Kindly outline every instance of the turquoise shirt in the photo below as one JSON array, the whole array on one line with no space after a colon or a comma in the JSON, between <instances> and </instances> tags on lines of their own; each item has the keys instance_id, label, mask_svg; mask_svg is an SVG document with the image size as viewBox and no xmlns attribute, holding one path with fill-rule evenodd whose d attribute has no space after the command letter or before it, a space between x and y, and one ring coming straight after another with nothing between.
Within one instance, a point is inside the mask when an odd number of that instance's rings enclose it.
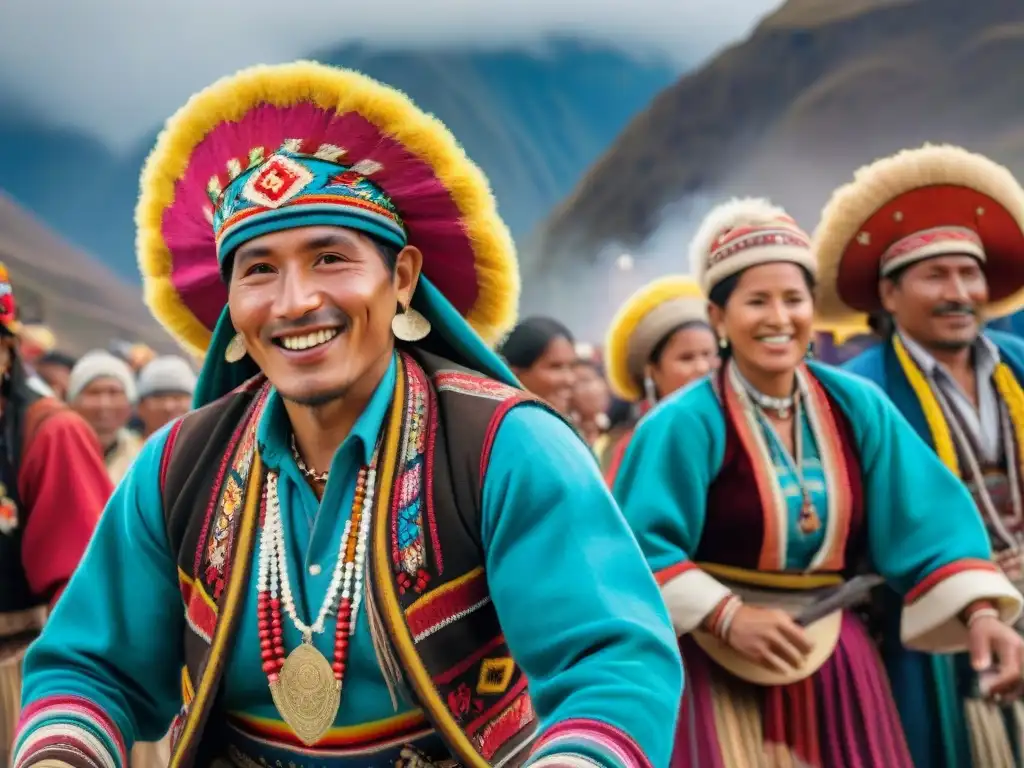
<instances>
[{"instance_id":1,"label":"turquoise shirt","mask_svg":"<svg viewBox=\"0 0 1024 768\"><path fill-rule=\"evenodd\" d=\"M510 411L497 432L483 490L482 529L489 588L511 651L528 677L532 699L544 728L578 717L608 723L632 737L657 768L668 765L683 677L674 634L656 585L586 446L566 424L539 406L524 405ZM157 479L168 427L149 440L111 499L87 553L43 633L25 656L23 699L26 705L49 696L76 695L92 701L113 720L127 742L160 739L179 707L184 617L174 559L165 532ZM396 374L394 364L334 457L322 504L317 502L291 458L289 426L280 397L272 392L257 434L265 465L280 472L279 494L289 549L289 573L300 617L309 622L322 603L335 561L341 532L350 512L357 469L368 461L389 404ZM365 609L361 609L336 726L368 725L397 715L371 645ZM226 675L226 707L235 713L278 721L260 664L256 627L254 567L247 605ZM333 620L315 644L329 658L332 652ZM286 616L285 647L290 652L301 638ZM400 701L397 713L411 708Z\"/></svg>"},{"instance_id":2,"label":"turquoise shirt","mask_svg":"<svg viewBox=\"0 0 1024 768\"><path fill-rule=\"evenodd\" d=\"M786 569L807 570L825 539L828 507L828 493L816 440L806 413L801 409L802 448L801 477L797 473L794 459L781 441L777 432L762 415L758 415L762 431L771 454L775 472L788 507L789 530L787 540ZM804 503L802 487L807 489L820 523L815 531L805 534L799 526Z\"/></svg>"}]
</instances>

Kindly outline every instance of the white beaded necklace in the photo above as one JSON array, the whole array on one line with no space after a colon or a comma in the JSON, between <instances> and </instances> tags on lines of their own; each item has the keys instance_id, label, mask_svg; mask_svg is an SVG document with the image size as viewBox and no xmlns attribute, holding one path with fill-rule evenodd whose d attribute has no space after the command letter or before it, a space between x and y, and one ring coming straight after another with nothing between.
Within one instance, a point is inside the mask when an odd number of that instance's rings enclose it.
<instances>
[{"instance_id":1,"label":"white beaded necklace","mask_svg":"<svg viewBox=\"0 0 1024 768\"><path fill-rule=\"evenodd\" d=\"M775 412L782 419L788 418L794 406L798 384L794 381L794 393L786 397L777 397L768 395L762 392L749 382L734 363L732 368L736 376L752 401L763 411Z\"/></svg>"},{"instance_id":2,"label":"white beaded necklace","mask_svg":"<svg viewBox=\"0 0 1024 768\"><path fill-rule=\"evenodd\" d=\"M345 554L352 534L351 519L346 524L340 542L337 559L328 589L315 621L309 626L297 616L287 565L286 546L278 492L278 475L274 472L268 472L266 483L267 504L264 524L260 539L258 567L258 588L260 592L269 591L272 598L280 598L285 611L306 643L310 643L313 634L323 634L327 617L335 612L342 599L351 599L352 607L349 635L354 635L362 599L362 581L373 506L376 473L374 460L367 471L366 486L353 561L346 564Z\"/></svg>"}]
</instances>

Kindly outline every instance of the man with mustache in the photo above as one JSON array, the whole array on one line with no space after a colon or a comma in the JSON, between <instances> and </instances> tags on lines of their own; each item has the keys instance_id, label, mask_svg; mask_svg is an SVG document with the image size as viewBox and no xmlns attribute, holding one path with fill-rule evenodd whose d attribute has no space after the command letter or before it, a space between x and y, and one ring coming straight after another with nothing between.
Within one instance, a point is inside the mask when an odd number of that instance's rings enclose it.
<instances>
[{"instance_id":1,"label":"man with mustache","mask_svg":"<svg viewBox=\"0 0 1024 768\"><path fill-rule=\"evenodd\" d=\"M191 351L205 356L192 412L151 436L109 504L82 568L25 662L24 709L13 765L123 768L132 742L159 739L171 724L172 766L349 766L361 768L504 765L570 768L668 768L683 671L660 592L586 445L562 418L524 391L490 346L514 323L519 285L515 250L482 174L443 126L399 93L357 73L307 62L245 70L202 91L170 120L144 170L137 220L146 297L157 318Z\"/></svg>"},{"instance_id":2,"label":"man with mustache","mask_svg":"<svg viewBox=\"0 0 1024 768\"><path fill-rule=\"evenodd\" d=\"M957 147L928 145L880 160L856 173L854 181L837 190L824 210L815 240L823 275L819 311L824 325L844 325L883 311L891 320L886 340L845 364L846 369L876 382L952 471L968 485L990 534L995 563L1019 589L1023 586L1022 549L1024 538L1024 344L1018 338L982 328L986 319L1018 310L1024 302L1024 191L1009 171L990 160ZM976 652L959 656L927 656L902 649L897 629L898 607L882 597L883 649L915 764L921 768L1023 766L1024 707L985 697L985 671L991 660ZM968 623L984 618L980 611L961 617Z\"/></svg>"}]
</instances>

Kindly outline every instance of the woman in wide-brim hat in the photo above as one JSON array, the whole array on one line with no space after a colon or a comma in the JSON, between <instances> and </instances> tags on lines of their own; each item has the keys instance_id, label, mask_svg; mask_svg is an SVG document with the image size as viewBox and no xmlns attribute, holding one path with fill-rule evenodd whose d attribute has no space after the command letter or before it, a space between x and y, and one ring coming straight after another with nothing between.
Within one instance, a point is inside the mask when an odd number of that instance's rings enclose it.
<instances>
[{"instance_id":1,"label":"woman in wide-brim hat","mask_svg":"<svg viewBox=\"0 0 1024 768\"><path fill-rule=\"evenodd\" d=\"M907 768L912 765L879 655L862 621L849 610L860 595L856 584L839 589L867 561L904 597L903 642L936 653L1001 641L1013 644L1005 663L1011 675L1020 670L1020 645L1008 625L1020 612L1022 597L987 560L988 540L965 489L931 454L875 387L805 358L814 323L815 262L808 237L784 211L763 200L734 200L709 213L692 244L691 253L715 333L727 344L720 372L661 404L640 423L620 468L614 491L658 580L680 639L687 677L674 758L675 766L795 765L834 768L872 765ZM961 618L965 610L981 611L969 630Z\"/></svg>"},{"instance_id":2,"label":"woman in wide-brim hat","mask_svg":"<svg viewBox=\"0 0 1024 768\"><path fill-rule=\"evenodd\" d=\"M706 300L695 280L686 275L670 275L655 280L639 289L620 308L609 325L605 343L605 358L608 381L615 396L633 404L640 416L662 399L718 367L718 345L707 319ZM618 467L633 434L630 428L607 452L603 466L607 482L613 486Z\"/></svg>"}]
</instances>

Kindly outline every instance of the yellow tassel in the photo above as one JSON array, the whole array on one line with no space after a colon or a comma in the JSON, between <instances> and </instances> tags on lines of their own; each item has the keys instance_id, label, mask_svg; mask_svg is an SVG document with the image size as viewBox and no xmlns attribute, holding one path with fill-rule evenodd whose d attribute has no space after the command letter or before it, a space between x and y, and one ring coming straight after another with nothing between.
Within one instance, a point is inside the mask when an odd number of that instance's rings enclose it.
<instances>
[{"instance_id":1,"label":"yellow tassel","mask_svg":"<svg viewBox=\"0 0 1024 768\"><path fill-rule=\"evenodd\" d=\"M900 365L923 410L936 451L940 459L957 477L961 477L958 459L951 432L938 401L924 375L912 360L898 335L893 335L893 346Z\"/></svg>"}]
</instances>

